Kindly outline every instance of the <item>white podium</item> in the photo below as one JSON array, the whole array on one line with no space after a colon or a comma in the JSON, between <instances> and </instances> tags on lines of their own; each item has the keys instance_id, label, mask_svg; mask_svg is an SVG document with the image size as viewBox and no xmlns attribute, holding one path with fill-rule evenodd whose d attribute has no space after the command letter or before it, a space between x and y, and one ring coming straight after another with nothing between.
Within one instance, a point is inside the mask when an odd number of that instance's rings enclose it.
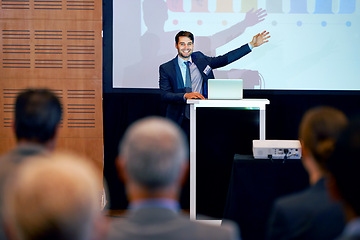
<instances>
[{"instance_id":1,"label":"white podium","mask_svg":"<svg viewBox=\"0 0 360 240\"><path fill-rule=\"evenodd\" d=\"M196 109L200 107L223 108L233 108L249 110L259 110L259 132L260 140L265 140L265 115L266 105L270 103L268 99L254 99L232 100L199 100L187 100L187 103L190 104L190 220L196 220ZM211 223L220 224L222 220L201 220L206 221Z\"/></svg>"}]
</instances>

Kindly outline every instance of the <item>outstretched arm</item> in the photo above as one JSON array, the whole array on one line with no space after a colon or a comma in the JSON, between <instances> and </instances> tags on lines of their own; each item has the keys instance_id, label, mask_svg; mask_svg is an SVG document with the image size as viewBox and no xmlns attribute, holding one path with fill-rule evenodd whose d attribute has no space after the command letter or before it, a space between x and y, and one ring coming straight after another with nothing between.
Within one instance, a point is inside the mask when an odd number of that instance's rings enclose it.
<instances>
[{"instance_id":1,"label":"outstretched arm","mask_svg":"<svg viewBox=\"0 0 360 240\"><path fill-rule=\"evenodd\" d=\"M268 42L270 37L269 32L265 31L263 31L263 32L256 35L255 35L250 43L252 47L257 47L262 45L263 44Z\"/></svg>"}]
</instances>

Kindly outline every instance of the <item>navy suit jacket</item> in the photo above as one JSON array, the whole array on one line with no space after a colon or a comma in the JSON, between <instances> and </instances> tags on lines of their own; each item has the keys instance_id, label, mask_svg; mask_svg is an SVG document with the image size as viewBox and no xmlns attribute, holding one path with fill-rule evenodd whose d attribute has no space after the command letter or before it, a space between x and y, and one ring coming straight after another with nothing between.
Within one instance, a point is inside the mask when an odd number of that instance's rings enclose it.
<instances>
[{"instance_id":1,"label":"navy suit jacket","mask_svg":"<svg viewBox=\"0 0 360 240\"><path fill-rule=\"evenodd\" d=\"M315 185L302 192L281 198L275 202L272 215L269 222L267 238L269 240L287 240L294 239L298 240L302 239L304 240L311 239L332 240L342 233L345 222L345 218L340 204L333 202L327 192L324 179L320 179Z\"/></svg>"},{"instance_id":2,"label":"navy suit jacket","mask_svg":"<svg viewBox=\"0 0 360 240\"><path fill-rule=\"evenodd\" d=\"M183 97L185 93L184 81L183 81L180 68L178 64L177 55L175 58L159 66L159 72L160 76L159 81L159 85L161 92L162 100L168 104L166 112L166 116L181 125L184 117L186 102ZM203 83L202 87L205 98L207 97L207 85L208 79L213 79L214 75L212 69L223 67L239 59L247 54L251 51L247 43L242 46L223 55L215 57L210 57L205 55L201 52L194 52L191 56L193 63L195 63L201 74L203 79ZM209 72L204 70L209 69Z\"/></svg>"}]
</instances>

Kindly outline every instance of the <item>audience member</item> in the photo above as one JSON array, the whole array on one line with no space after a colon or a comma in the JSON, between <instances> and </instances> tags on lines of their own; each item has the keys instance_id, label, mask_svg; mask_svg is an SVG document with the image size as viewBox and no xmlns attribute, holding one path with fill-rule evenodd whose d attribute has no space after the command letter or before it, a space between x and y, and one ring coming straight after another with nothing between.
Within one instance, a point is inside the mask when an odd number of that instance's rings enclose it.
<instances>
[{"instance_id":1,"label":"audience member","mask_svg":"<svg viewBox=\"0 0 360 240\"><path fill-rule=\"evenodd\" d=\"M301 122L299 130L299 137L302 149L302 163L309 175L309 179L311 187L304 191L290 196L286 196L275 201L271 218L270 216L267 239L281 240L282 239L333 239L340 234L344 226L344 218L340 204L333 201L329 196L326 190L325 182L326 168L326 162L333 151L336 139L347 124L347 117L340 111L330 107L317 107L306 112Z\"/></svg>"},{"instance_id":2,"label":"audience member","mask_svg":"<svg viewBox=\"0 0 360 240\"><path fill-rule=\"evenodd\" d=\"M0 157L0 204L1 206L3 196L2 192L4 183L7 177L12 175L14 171L23 160L28 157L38 155L43 155L55 149L57 132L62 113L62 108L59 100L51 91L44 89L29 89L19 94L16 99L15 105L14 128L17 145L13 150ZM0 224L0 239L4 239L5 237L3 233L2 224ZM2 211L0 206L0 217Z\"/></svg>"},{"instance_id":3,"label":"audience member","mask_svg":"<svg viewBox=\"0 0 360 240\"><path fill-rule=\"evenodd\" d=\"M186 176L188 149L185 135L177 125L163 118L157 117L150 117L134 123L127 131L120 146L120 153L117 163L119 174L124 180L130 205L128 213L124 218L116 219L111 222L108 239L137 240L147 239L178 240L209 239L238 239L238 231L234 224L226 223L221 226L215 226L188 220L189 216L179 212L178 198L181 185L184 181Z\"/></svg>"},{"instance_id":4,"label":"audience member","mask_svg":"<svg viewBox=\"0 0 360 240\"><path fill-rule=\"evenodd\" d=\"M4 224L8 239L13 240L88 240L93 238L96 234L95 229L101 218L100 211L100 188L95 170L91 164L87 161L72 155L58 154L50 156L37 156L18 167L14 175L7 179L4 189Z\"/></svg>"},{"instance_id":5,"label":"audience member","mask_svg":"<svg viewBox=\"0 0 360 240\"><path fill-rule=\"evenodd\" d=\"M351 122L348 128L340 136L335 146L335 150L328 162L329 176L327 185L331 196L342 203L343 208L346 218L347 223L341 235L336 240L360 240L360 196L359 192L360 186L360 177L359 173L360 169L360 162L358 158L360 155L360 118Z\"/></svg>"}]
</instances>

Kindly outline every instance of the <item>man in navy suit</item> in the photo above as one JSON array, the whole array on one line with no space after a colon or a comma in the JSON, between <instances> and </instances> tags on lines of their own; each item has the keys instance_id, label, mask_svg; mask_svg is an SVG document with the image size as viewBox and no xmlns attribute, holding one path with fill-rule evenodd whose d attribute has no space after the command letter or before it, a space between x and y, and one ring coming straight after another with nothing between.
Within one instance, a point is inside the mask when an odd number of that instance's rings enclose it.
<instances>
[{"instance_id":1,"label":"man in navy suit","mask_svg":"<svg viewBox=\"0 0 360 240\"><path fill-rule=\"evenodd\" d=\"M189 117L186 113L186 99L205 99L207 96L207 80L214 78L213 69L219 68L227 65L237 60L251 52L252 48L257 47L268 41L269 33L265 31L254 36L251 42L242 46L223 55L215 57L210 57L205 55L201 52L193 52L194 44L194 37L191 32L181 31L175 36L175 47L179 54L173 59L161 65L159 69L160 76L159 83L162 95L162 99L168 104L166 112L166 116L176 122L188 133L189 131ZM186 84L187 71L190 71L190 76L191 83Z\"/></svg>"}]
</instances>

